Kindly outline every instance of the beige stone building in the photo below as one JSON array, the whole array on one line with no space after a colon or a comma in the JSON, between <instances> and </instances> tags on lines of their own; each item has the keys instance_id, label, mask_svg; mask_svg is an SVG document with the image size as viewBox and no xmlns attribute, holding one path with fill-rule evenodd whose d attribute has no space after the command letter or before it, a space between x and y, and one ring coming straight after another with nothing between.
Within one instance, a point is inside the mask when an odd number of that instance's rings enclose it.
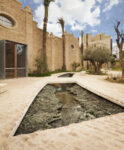
<instances>
[{"instance_id":1,"label":"beige stone building","mask_svg":"<svg viewBox=\"0 0 124 150\"><path fill-rule=\"evenodd\" d=\"M32 72L36 69L35 64L37 59L39 55L39 53L42 53L42 49L43 31L37 27L37 22L33 21L33 15L32 11L29 6L28 6L23 9L22 8L22 4L17 0L0 0L0 78L7 78L22 77L27 76L28 72ZM48 33L47 36L47 62L49 71L54 71L62 68L63 60L63 58L62 39L53 35L52 33ZM66 60L66 64L67 70L72 70L72 63L76 62L81 64L81 52L78 38L76 38L71 34L65 33L65 40ZM88 41L88 44L97 44L97 45L102 42L104 44L110 48L110 41L111 37L110 36L106 37L103 33L102 35L98 35L94 38L90 35L88 35L88 40L86 40L86 36L84 39L84 47L87 42L85 41Z\"/></svg>"},{"instance_id":2,"label":"beige stone building","mask_svg":"<svg viewBox=\"0 0 124 150\"><path fill-rule=\"evenodd\" d=\"M81 51L83 56L85 52L88 47L103 47L107 48L112 54L112 39L110 35L108 36L105 35L105 33L94 35L96 36L92 36L92 34L88 34L84 35L84 34L82 31L81 38ZM88 66L90 65L88 65L89 63L85 61L83 63L84 67L90 68Z\"/></svg>"},{"instance_id":3,"label":"beige stone building","mask_svg":"<svg viewBox=\"0 0 124 150\"><path fill-rule=\"evenodd\" d=\"M98 47L102 46L108 48L112 53L112 40L110 35L108 36L105 35L105 33L101 33L103 34L98 34L94 36L91 35L93 34L88 34L84 35L82 34L83 47L85 51L87 49L85 48L92 47Z\"/></svg>"},{"instance_id":4,"label":"beige stone building","mask_svg":"<svg viewBox=\"0 0 124 150\"><path fill-rule=\"evenodd\" d=\"M1 78L8 78L26 76L29 71L34 71L35 69L35 61L39 54L40 53L42 53L42 49L43 31L37 27L37 22L33 21L33 16L32 11L29 6L25 7L23 11L22 6L22 4L17 0L0 0L0 41L1 39L0 46L0 74ZM62 68L63 60L62 39L48 33L47 38L47 59L48 67L49 71L53 71ZM80 64L80 50L78 38L76 38L71 34L66 33L65 37L66 47L65 45L66 51L66 62L67 70L71 70L72 68L71 64L74 62L79 62Z\"/></svg>"}]
</instances>

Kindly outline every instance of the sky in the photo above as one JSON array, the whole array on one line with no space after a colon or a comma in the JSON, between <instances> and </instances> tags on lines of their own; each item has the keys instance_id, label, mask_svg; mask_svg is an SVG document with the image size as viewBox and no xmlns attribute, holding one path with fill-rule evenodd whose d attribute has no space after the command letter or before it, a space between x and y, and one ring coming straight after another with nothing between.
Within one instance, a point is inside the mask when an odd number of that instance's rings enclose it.
<instances>
[{"instance_id":1,"label":"sky","mask_svg":"<svg viewBox=\"0 0 124 150\"><path fill-rule=\"evenodd\" d=\"M92 33L94 35L100 33L104 33L107 35L111 35L113 40L114 45L115 44L116 36L114 29L114 25L117 21L121 21L120 30L121 28L124 32L124 0L55 0L55 2L50 3L49 11L48 28L48 32L53 32L53 34L57 36L61 36L61 28L59 24L57 24L57 20L62 17L65 21L65 30L70 33L73 33L75 37L80 37L81 33L81 31L84 31L84 34L88 33ZM43 0L18 0L23 3L23 8L28 5L30 6L33 11L34 16L34 20L38 22L38 26L43 29L43 23L44 11Z\"/></svg>"}]
</instances>

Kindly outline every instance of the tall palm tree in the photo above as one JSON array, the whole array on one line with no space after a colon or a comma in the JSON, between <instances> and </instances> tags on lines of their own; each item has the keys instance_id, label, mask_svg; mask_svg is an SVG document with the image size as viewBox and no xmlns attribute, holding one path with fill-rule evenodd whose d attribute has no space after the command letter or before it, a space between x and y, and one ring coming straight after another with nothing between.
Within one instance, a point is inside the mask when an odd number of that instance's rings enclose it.
<instances>
[{"instance_id":1,"label":"tall palm tree","mask_svg":"<svg viewBox=\"0 0 124 150\"><path fill-rule=\"evenodd\" d=\"M44 0L44 17L43 32L43 61L44 65L42 69L44 71L42 72L47 72L48 71L47 64L46 48L47 40L47 30L48 16L48 12L50 3L56 1L54 0Z\"/></svg>"},{"instance_id":2,"label":"tall palm tree","mask_svg":"<svg viewBox=\"0 0 124 150\"><path fill-rule=\"evenodd\" d=\"M65 33L64 35L65 31L64 30L65 26L65 22L63 18L58 18L58 24L60 24L62 29L62 33L63 47L63 63L62 70L66 70L65 57Z\"/></svg>"}]
</instances>

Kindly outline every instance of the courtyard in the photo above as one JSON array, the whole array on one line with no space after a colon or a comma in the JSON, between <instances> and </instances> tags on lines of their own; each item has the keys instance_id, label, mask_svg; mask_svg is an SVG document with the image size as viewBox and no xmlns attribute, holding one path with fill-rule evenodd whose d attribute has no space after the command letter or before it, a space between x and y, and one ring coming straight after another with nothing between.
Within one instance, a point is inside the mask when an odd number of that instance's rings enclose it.
<instances>
[{"instance_id":1,"label":"courtyard","mask_svg":"<svg viewBox=\"0 0 124 150\"><path fill-rule=\"evenodd\" d=\"M5 149L6 150L10 149L15 150L19 150L23 149L25 150L30 149L34 150L39 149L59 150L57 149L66 150L78 150L82 149L89 150L97 150L99 146L101 150L109 149L116 150L123 150L124 144L124 113L121 113L91 120L78 123L79 124L73 124L59 128L54 129L50 129L42 131L38 131L30 134L25 134L17 136L13 136L16 130L20 123L20 119L24 116L31 103L39 92L46 84L51 83L78 83L82 87L119 105L124 107L124 88L123 84L113 83L109 82L105 80L106 76L87 75L87 74L80 72L79 73L75 73L73 77L69 78L69 77L64 78L60 77L58 79L59 74L55 74L50 77L38 78L34 77L34 78L29 77L25 78L12 79L6 80L1 80L1 83L6 83L5 90L6 92L0 94L0 148L1 150Z\"/></svg>"},{"instance_id":2,"label":"courtyard","mask_svg":"<svg viewBox=\"0 0 124 150\"><path fill-rule=\"evenodd\" d=\"M57 0L0 0L0 150L124 150L124 31L123 33L124 22L123 18L124 2L120 0L72 0Z\"/></svg>"}]
</instances>

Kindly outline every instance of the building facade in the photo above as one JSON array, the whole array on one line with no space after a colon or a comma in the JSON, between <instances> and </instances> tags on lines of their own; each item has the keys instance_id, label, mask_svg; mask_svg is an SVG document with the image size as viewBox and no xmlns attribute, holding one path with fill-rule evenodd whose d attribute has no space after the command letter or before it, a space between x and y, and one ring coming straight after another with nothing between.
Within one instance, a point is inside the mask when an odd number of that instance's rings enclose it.
<instances>
[{"instance_id":1,"label":"building facade","mask_svg":"<svg viewBox=\"0 0 124 150\"><path fill-rule=\"evenodd\" d=\"M22 8L22 4L17 0L0 0L0 34L1 46L0 44L1 53L0 57L4 56L4 60L1 60L0 65L3 67L0 67L2 73L4 69L4 76L3 74L0 76L4 77L5 76L9 78L13 76L17 77L22 75L18 73L19 72L23 71L22 76L25 76L30 70L31 72L35 70L35 61L39 55L39 53L42 53L42 49L43 31L37 27L37 22L33 21L33 15L32 11L29 6L28 6L23 9ZM49 71L53 71L62 68L63 60L63 58L62 39L53 35L48 33L47 36L47 62ZM71 34L66 33L65 35L65 39L66 47L65 45L66 53L66 62L67 70L71 70L72 68L71 63L76 62L80 63L81 59L80 58L80 50L78 38L76 38ZM21 63L25 60L25 64ZM23 53L23 57L21 53L21 51Z\"/></svg>"},{"instance_id":2,"label":"building facade","mask_svg":"<svg viewBox=\"0 0 124 150\"><path fill-rule=\"evenodd\" d=\"M43 34L43 30L38 28L37 26L37 22L33 21L33 14L31 8L27 5L23 10L22 8L22 4L17 0L0 0L0 78L10 78L27 76L28 72L32 72L37 69L36 68L35 63L36 65L36 60L38 57L40 53L42 53ZM55 36L51 33L47 33L47 63L49 71L54 71L62 68L63 62L63 55L62 38L57 37ZM66 54L65 58L67 70L72 70L72 65L74 62L82 64L81 63L81 51L79 43L79 39L74 37L73 34L65 33L65 50ZM92 35L88 35L88 44L101 42L101 41L98 36L93 40L91 36ZM101 37L102 41L104 41L103 43L110 47L110 37L107 37L103 35ZM84 38L84 46L85 48L86 38Z\"/></svg>"},{"instance_id":3,"label":"building facade","mask_svg":"<svg viewBox=\"0 0 124 150\"><path fill-rule=\"evenodd\" d=\"M112 53L112 40L110 35L108 36L105 35L105 33L101 33L103 34L98 34L94 36L91 35L93 34L89 34L83 35L82 33L82 38L84 49L85 50L89 47L100 47L100 46L108 48Z\"/></svg>"},{"instance_id":4,"label":"building facade","mask_svg":"<svg viewBox=\"0 0 124 150\"><path fill-rule=\"evenodd\" d=\"M106 36L105 33L94 35L96 36L92 36L92 34L88 34L84 35L84 34L82 31L81 38L81 54L84 55L87 49L87 48L92 47L92 48L95 47L93 48L98 47L103 47L107 48L112 54L112 41L111 36ZM89 63L88 61L83 61L82 65L88 69Z\"/></svg>"}]
</instances>

